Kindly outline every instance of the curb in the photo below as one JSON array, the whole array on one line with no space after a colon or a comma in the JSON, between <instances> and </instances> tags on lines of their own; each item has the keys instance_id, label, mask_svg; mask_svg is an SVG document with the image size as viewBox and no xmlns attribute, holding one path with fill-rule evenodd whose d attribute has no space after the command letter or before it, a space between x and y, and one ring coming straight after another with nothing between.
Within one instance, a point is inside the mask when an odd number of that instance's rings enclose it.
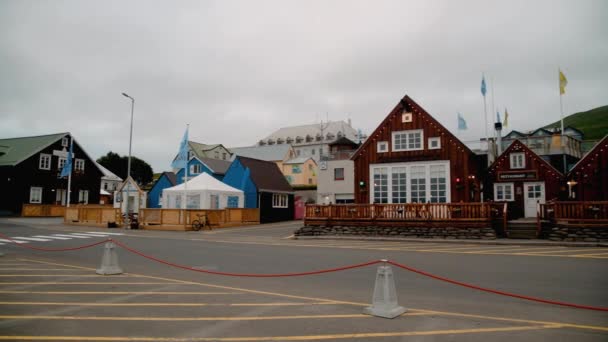
<instances>
[{"instance_id":1,"label":"curb","mask_svg":"<svg viewBox=\"0 0 608 342\"><path fill-rule=\"evenodd\" d=\"M394 238L388 237L340 236L295 236L293 240L335 240L368 241L406 242L434 243L457 244L495 245L503 245L508 246L513 245L522 246L520 245L533 246L553 246L576 247L608 247L608 242L578 242L556 241L534 240L527 240L523 239L519 240L509 239L482 240L464 239L450 239L450 240L434 238Z\"/></svg>"}]
</instances>

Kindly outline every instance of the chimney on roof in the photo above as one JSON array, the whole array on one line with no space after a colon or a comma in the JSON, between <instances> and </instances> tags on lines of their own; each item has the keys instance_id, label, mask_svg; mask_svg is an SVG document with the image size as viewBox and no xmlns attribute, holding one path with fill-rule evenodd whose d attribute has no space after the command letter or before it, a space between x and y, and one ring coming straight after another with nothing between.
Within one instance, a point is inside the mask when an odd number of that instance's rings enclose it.
<instances>
[{"instance_id":1,"label":"chimney on roof","mask_svg":"<svg viewBox=\"0 0 608 342\"><path fill-rule=\"evenodd\" d=\"M497 157L501 155L502 153L502 124L501 122L497 122L496 121L495 126L497 137Z\"/></svg>"}]
</instances>

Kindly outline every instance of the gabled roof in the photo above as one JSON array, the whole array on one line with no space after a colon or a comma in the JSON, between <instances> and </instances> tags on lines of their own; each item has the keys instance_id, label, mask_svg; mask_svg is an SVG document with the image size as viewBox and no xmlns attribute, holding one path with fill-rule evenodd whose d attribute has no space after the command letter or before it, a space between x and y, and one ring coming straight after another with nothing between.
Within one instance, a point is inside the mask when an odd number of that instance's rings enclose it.
<instances>
[{"instance_id":1,"label":"gabled roof","mask_svg":"<svg viewBox=\"0 0 608 342\"><path fill-rule=\"evenodd\" d=\"M202 173L192 178L185 183L182 183L169 188L163 190L163 192L181 192L186 191L190 192L206 190L215 191L237 193L243 193L243 191L235 188L224 183L218 180L212 176L207 173Z\"/></svg>"},{"instance_id":2,"label":"gabled roof","mask_svg":"<svg viewBox=\"0 0 608 342\"><path fill-rule=\"evenodd\" d=\"M239 156L235 160L239 160L242 165L250 170L251 179L258 189L258 191L275 192L285 192L292 193L293 191L292 187L290 186L285 177L274 162L258 160L256 159Z\"/></svg>"},{"instance_id":3,"label":"gabled roof","mask_svg":"<svg viewBox=\"0 0 608 342\"><path fill-rule=\"evenodd\" d=\"M527 135L532 136L550 136L554 134L550 131L546 129L542 128L539 128L529 134Z\"/></svg>"},{"instance_id":4,"label":"gabled roof","mask_svg":"<svg viewBox=\"0 0 608 342\"><path fill-rule=\"evenodd\" d=\"M566 126L564 129L564 131L570 130L575 131L582 136L583 136L583 132L580 130L574 127L570 126Z\"/></svg>"},{"instance_id":5,"label":"gabled roof","mask_svg":"<svg viewBox=\"0 0 608 342\"><path fill-rule=\"evenodd\" d=\"M470 154L474 154L471 149L454 135L431 115L407 95L406 94L369 136L369 138L363 143L357 149L350 159L354 160L358 159L362 151L366 149L370 144L375 143L373 137L387 125L394 114L400 113L405 109L414 110L425 116L431 122L436 126L440 128L441 132L446 134L451 139L462 148L462 150Z\"/></svg>"},{"instance_id":6,"label":"gabled roof","mask_svg":"<svg viewBox=\"0 0 608 342\"><path fill-rule=\"evenodd\" d=\"M132 184L138 192L142 193L144 192L137 183L131 176L128 176L126 180L118 187L116 191L121 192L126 185L128 184Z\"/></svg>"},{"instance_id":7,"label":"gabled roof","mask_svg":"<svg viewBox=\"0 0 608 342\"><path fill-rule=\"evenodd\" d=\"M61 133L37 136L4 139L0 139L0 153L0 166L15 166L43 149L69 134L68 131L64 133Z\"/></svg>"},{"instance_id":8,"label":"gabled roof","mask_svg":"<svg viewBox=\"0 0 608 342\"><path fill-rule=\"evenodd\" d=\"M299 157L291 159L288 160L283 163L286 164L304 164L306 161L311 160L316 164L316 163L312 157L308 157L304 156L305 157Z\"/></svg>"},{"instance_id":9,"label":"gabled roof","mask_svg":"<svg viewBox=\"0 0 608 342\"><path fill-rule=\"evenodd\" d=\"M271 161L281 161L285 160L288 156L292 146L288 144L280 144L278 145L267 145L261 146L245 147L231 148L230 150L234 155L241 156L260 160Z\"/></svg>"},{"instance_id":10,"label":"gabled roof","mask_svg":"<svg viewBox=\"0 0 608 342\"><path fill-rule=\"evenodd\" d=\"M502 154L498 156L494 162L488 168L489 172L494 172L495 169L499 161L502 161L503 158L509 158L507 157L513 150L517 149L517 152L522 152L527 153L539 160L547 167L559 175L563 176L563 174L554 167L548 162L532 150L519 140L515 139L505 150Z\"/></svg>"},{"instance_id":11,"label":"gabled roof","mask_svg":"<svg viewBox=\"0 0 608 342\"><path fill-rule=\"evenodd\" d=\"M527 134L514 130L513 130L503 137L504 138L511 138L522 137L526 137L527 135Z\"/></svg>"},{"instance_id":12,"label":"gabled roof","mask_svg":"<svg viewBox=\"0 0 608 342\"><path fill-rule=\"evenodd\" d=\"M165 171L167 172L163 172L156 180L149 189L153 189L157 184L163 177L167 178L167 179L171 186L175 186L177 182L176 181L176 174L170 171Z\"/></svg>"},{"instance_id":13,"label":"gabled roof","mask_svg":"<svg viewBox=\"0 0 608 342\"><path fill-rule=\"evenodd\" d=\"M339 131L344 136L350 139L357 139L358 132L354 129L345 121L330 121L322 124L313 124L296 126L284 127L277 130L266 137L261 141L268 141L270 138L274 140L291 138L294 139L297 137L305 138L307 136L313 137L313 141L312 143L318 144L327 143L326 137L329 132L336 138ZM324 139L321 141L316 141L314 138L323 131Z\"/></svg>"},{"instance_id":14,"label":"gabled roof","mask_svg":"<svg viewBox=\"0 0 608 342\"><path fill-rule=\"evenodd\" d=\"M104 179L116 181L122 181L122 178L119 177L115 174L100 164L95 161L95 163L100 170L104 175L102 178Z\"/></svg>"},{"instance_id":15,"label":"gabled roof","mask_svg":"<svg viewBox=\"0 0 608 342\"><path fill-rule=\"evenodd\" d=\"M342 145L346 145L356 147L360 146L359 145L359 144L345 137L342 137L337 140L333 142L328 144L329 146Z\"/></svg>"},{"instance_id":16,"label":"gabled roof","mask_svg":"<svg viewBox=\"0 0 608 342\"><path fill-rule=\"evenodd\" d=\"M230 161L214 159L212 158L197 158L200 162L207 166L213 173L220 175L224 175L228 169L230 167L231 163Z\"/></svg>"},{"instance_id":17,"label":"gabled roof","mask_svg":"<svg viewBox=\"0 0 608 342\"><path fill-rule=\"evenodd\" d=\"M202 158L206 158L205 152L212 150L218 147L223 147L227 150L229 150L222 145L223 144L214 144L210 145L199 143L192 141L188 141L189 146L191 151L193 152L196 157L200 159Z\"/></svg>"},{"instance_id":18,"label":"gabled roof","mask_svg":"<svg viewBox=\"0 0 608 342\"><path fill-rule=\"evenodd\" d=\"M588 163L588 159L592 156L596 154L601 150L604 149L608 150L608 135L605 136L599 141L572 167L568 174L569 175L576 171L580 167L585 164Z\"/></svg>"}]
</instances>

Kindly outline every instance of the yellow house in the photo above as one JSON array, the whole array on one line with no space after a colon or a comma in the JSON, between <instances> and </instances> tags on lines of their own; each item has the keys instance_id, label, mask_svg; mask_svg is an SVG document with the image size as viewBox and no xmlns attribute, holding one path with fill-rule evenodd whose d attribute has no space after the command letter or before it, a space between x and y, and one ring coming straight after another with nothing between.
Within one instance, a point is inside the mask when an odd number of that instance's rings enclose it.
<instances>
[{"instance_id":1,"label":"yellow house","mask_svg":"<svg viewBox=\"0 0 608 342\"><path fill-rule=\"evenodd\" d=\"M317 185L317 165L312 157L300 157L298 158L291 159L282 163L281 170L290 184L293 186Z\"/></svg>"}]
</instances>

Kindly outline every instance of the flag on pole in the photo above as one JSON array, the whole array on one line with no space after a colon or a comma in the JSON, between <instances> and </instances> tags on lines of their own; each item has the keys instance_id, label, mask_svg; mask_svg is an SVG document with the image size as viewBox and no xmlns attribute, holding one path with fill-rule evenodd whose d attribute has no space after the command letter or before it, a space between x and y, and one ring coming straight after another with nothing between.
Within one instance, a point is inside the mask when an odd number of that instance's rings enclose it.
<instances>
[{"instance_id":1,"label":"flag on pole","mask_svg":"<svg viewBox=\"0 0 608 342\"><path fill-rule=\"evenodd\" d=\"M178 154L176 158L174 160L171 165L172 168L178 169L185 168L187 167L188 159L188 128L187 128L180 143Z\"/></svg>"},{"instance_id":2,"label":"flag on pole","mask_svg":"<svg viewBox=\"0 0 608 342\"><path fill-rule=\"evenodd\" d=\"M509 115L507 109L505 108L504 120L503 125L505 127L509 126L508 125L508 117Z\"/></svg>"},{"instance_id":3,"label":"flag on pole","mask_svg":"<svg viewBox=\"0 0 608 342\"><path fill-rule=\"evenodd\" d=\"M467 124L461 113L459 113L457 114L458 122L458 130L466 130L467 128Z\"/></svg>"},{"instance_id":4,"label":"flag on pole","mask_svg":"<svg viewBox=\"0 0 608 342\"><path fill-rule=\"evenodd\" d=\"M69 152L67 158L66 162L64 164L60 174L60 177L65 177L70 175L72 171L72 164L73 144L73 139L72 139Z\"/></svg>"},{"instance_id":5,"label":"flag on pole","mask_svg":"<svg viewBox=\"0 0 608 342\"><path fill-rule=\"evenodd\" d=\"M497 121L495 122L500 123L501 121L500 114L497 110L496 116L497 114L496 119Z\"/></svg>"},{"instance_id":6,"label":"flag on pole","mask_svg":"<svg viewBox=\"0 0 608 342\"><path fill-rule=\"evenodd\" d=\"M485 97L487 89L486 86L485 77L482 73L481 90L481 92L484 97Z\"/></svg>"},{"instance_id":7,"label":"flag on pole","mask_svg":"<svg viewBox=\"0 0 608 342\"><path fill-rule=\"evenodd\" d=\"M560 95L566 94L565 93L565 88L568 82L565 76L561 70L559 70L559 81Z\"/></svg>"}]
</instances>

